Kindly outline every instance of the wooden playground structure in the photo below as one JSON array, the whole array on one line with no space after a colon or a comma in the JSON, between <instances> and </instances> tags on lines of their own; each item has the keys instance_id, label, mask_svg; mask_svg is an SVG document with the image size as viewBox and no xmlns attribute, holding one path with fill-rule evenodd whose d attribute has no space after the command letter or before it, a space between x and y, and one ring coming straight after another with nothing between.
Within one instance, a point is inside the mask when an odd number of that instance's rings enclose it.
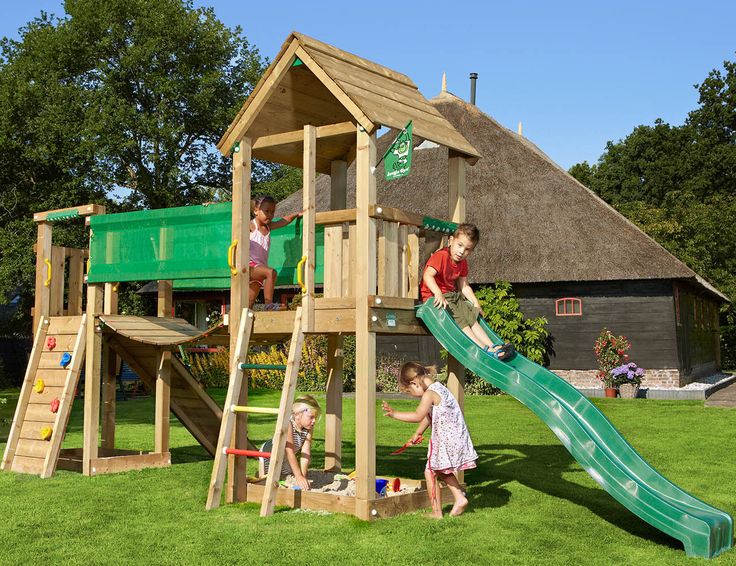
<instances>
[{"instance_id":1,"label":"wooden playground structure","mask_svg":"<svg viewBox=\"0 0 736 566\"><path fill-rule=\"evenodd\" d=\"M232 203L110 215L101 207L92 205L37 214L38 230L34 348L2 464L3 469L50 476L57 464L89 475L170 464L168 421L171 410L215 459L206 508L218 507L223 490L227 501L261 501L261 515L271 514L276 504L349 513L367 521L430 506L428 490L382 498L376 493L376 335L381 334L427 334L414 312L420 277L419 260L424 238L447 232L465 219L465 170L480 157L474 148L426 101L409 77L298 33L292 33L221 140L217 148L233 159ZM325 469L342 471L342 345L345 334L356 336L356 496L349 497L279 488L276 473L280 470L305 333L328 336L328 378L325 413ZM298 265L291 266L302 289L302 304L296 311L254 312L248 309L248 257L251 161L256 158L303 168L303 213ZM448 219L438 220L376 203L377 132L381 126L400 129L411 119L415 136L448 147ZM118 358L125 360L155 395L155 450L149 454L115 449L115 370ZM227 325L203 333L184 321L172 317L173 289L178 280L218 280L230 287L231 299ZM281 341L292 337L279 409L248 407L247 350L254 345ZM230 344L230 383L224 411L217 406L173 353L184 343ZM246 476L246 459L257 454L248 440L248 413L273 413L277 418L269 477L251 481ZM134 280L158 280L158 317L134 317L117 314L117 283ZM86 215L90 225L90 250L67 250L51 245L51 222ZM84 446L63 451L60 447L84 356ZM330 174L330 211L315 212L316 173ZM463 367L452 357L448 360L448 387L463 406ZM356 163L356 207L347 209L347 168ZM84 258L88 257L86 308L82 310ZM49 399L60 395L60 409L54 414L48 410ZM41 424L53 428L49 441L38 438ZM34 391L39 379L47 380L45 396ZM59 368L62 354L71 354L71 366ZM55 348L49 349L49 335L58 334ZM152 250L150 259L138 258L144 248ZM323 297L314 295L321 278Z\"/></svg>"}]
</instances>

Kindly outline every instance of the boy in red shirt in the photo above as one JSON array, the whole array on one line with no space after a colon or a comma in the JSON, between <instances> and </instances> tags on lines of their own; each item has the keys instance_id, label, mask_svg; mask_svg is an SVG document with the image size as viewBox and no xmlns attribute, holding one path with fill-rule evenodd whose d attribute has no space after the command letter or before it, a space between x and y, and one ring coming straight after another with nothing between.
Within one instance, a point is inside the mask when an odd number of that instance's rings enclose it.
<instances>
[{"instance_id":1,"label":"boy in red shirt","mask_svg":"<svg viewBox=\"0 0 736 566\"><path fill-rule=\"evenodd\" d=\"M467 280L468 272L467 258L479 242L479 231L474 224L460 224L449 240L449 245L432 254L426 264L420 289L422 303L433 297L435 307L448 308L452 316L464 333L486 352L502 360L510 358L513 352L513 346L508 343L501 345L494 345L483 329L477 319L482 310L480 304Z\"/></svg>"}]
</instances>

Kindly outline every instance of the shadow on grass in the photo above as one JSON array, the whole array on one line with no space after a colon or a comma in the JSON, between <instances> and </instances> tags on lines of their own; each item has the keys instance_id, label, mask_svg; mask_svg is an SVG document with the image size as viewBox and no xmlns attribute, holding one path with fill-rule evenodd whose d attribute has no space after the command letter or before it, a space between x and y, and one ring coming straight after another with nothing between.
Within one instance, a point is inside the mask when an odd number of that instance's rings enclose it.
<instances>
[{"instance_id":1,"label":"shadow on grass","mask_svg":"<svg viewBox=\"0 0 736 566\"><path fill-rule=\"evenodd\" d=\"M518 482L527 487L584 507L611 524L637 537L672 548L682 550L683 544L645 522L617 502L602 488L584 486L564 478L562 474L571 473L586 474L563 446L539 445L475 445L480 456L477 469L466 476L470 486L477 484L478 488L471 490L472 507L498 507L498 491L507 491L502 487L507 483ZM491 479L490 484L485 484L484 479ZM486 485L490 485L491 490L486 492Z\"/></svg>"},{"instance_id":2,"label":"shadow on grass","mask_svg":"<svg viewBox=\"0 0 736 566\"><path fill-rule=\"evenodd\" d=\"M195 445L174 447L170 448L171 459L173 465L179 464L200 462L203 461L213 461L215 457L211 456L201 445Z\"/></svg>"}]
</instances>

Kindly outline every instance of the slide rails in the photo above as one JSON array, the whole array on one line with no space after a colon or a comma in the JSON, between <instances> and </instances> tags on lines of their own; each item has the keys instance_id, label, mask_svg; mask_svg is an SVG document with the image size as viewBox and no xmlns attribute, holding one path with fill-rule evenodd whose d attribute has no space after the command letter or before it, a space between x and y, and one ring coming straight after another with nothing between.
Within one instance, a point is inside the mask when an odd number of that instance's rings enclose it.
<instances>
[{"instance_id":1,"label":"slide rails","mask_svg":"<svg viewBox=\"0 0 736 566\"><path fill-rule=\"evenodd\" d=\"M687 555L712 558L731 547L733 536L733 520L728 514L709 505L681 489L654 470L621 435L601 411L571 385L548 370L518 354L508 362L497 361L472 343L444 310L433 308L431 302L418 307L417 315L445 348L468 368L496 387L513 396L537 414L557 436L572 455L601 487L637 516L669 535L683 542ZM499 344L503 341L482 321L485 331Z\"/></svg>"}]
</instances>

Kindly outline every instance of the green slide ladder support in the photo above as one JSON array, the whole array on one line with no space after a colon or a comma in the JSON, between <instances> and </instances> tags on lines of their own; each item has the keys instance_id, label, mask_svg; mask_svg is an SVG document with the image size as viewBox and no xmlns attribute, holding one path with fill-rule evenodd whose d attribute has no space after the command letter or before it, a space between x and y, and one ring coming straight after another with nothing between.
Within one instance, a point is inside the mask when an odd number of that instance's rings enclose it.
<instances>
[{"instance_id":1,"label":"green slide ladder support","mask_svg":"<svg viewBox=\"0 0 736 566\"><path fill-rule=\"evenodd\" d=\"M687 555L708 558L714 557L731 548L733 540L733 520L730 515L709 505L681 489L661 475L644 460L597 407L565 380L519 354L508 362L499 361L484 352L467 337L445 310L435 308L430 301L417 307L417 315L448 352L468 368L496 387L511 395L532 410L556 435L565 447L598 484L620 503L640 518L683 543ZM497 343L504 342L481 320L487 333Z\"/></svg>"}]
</instances>

